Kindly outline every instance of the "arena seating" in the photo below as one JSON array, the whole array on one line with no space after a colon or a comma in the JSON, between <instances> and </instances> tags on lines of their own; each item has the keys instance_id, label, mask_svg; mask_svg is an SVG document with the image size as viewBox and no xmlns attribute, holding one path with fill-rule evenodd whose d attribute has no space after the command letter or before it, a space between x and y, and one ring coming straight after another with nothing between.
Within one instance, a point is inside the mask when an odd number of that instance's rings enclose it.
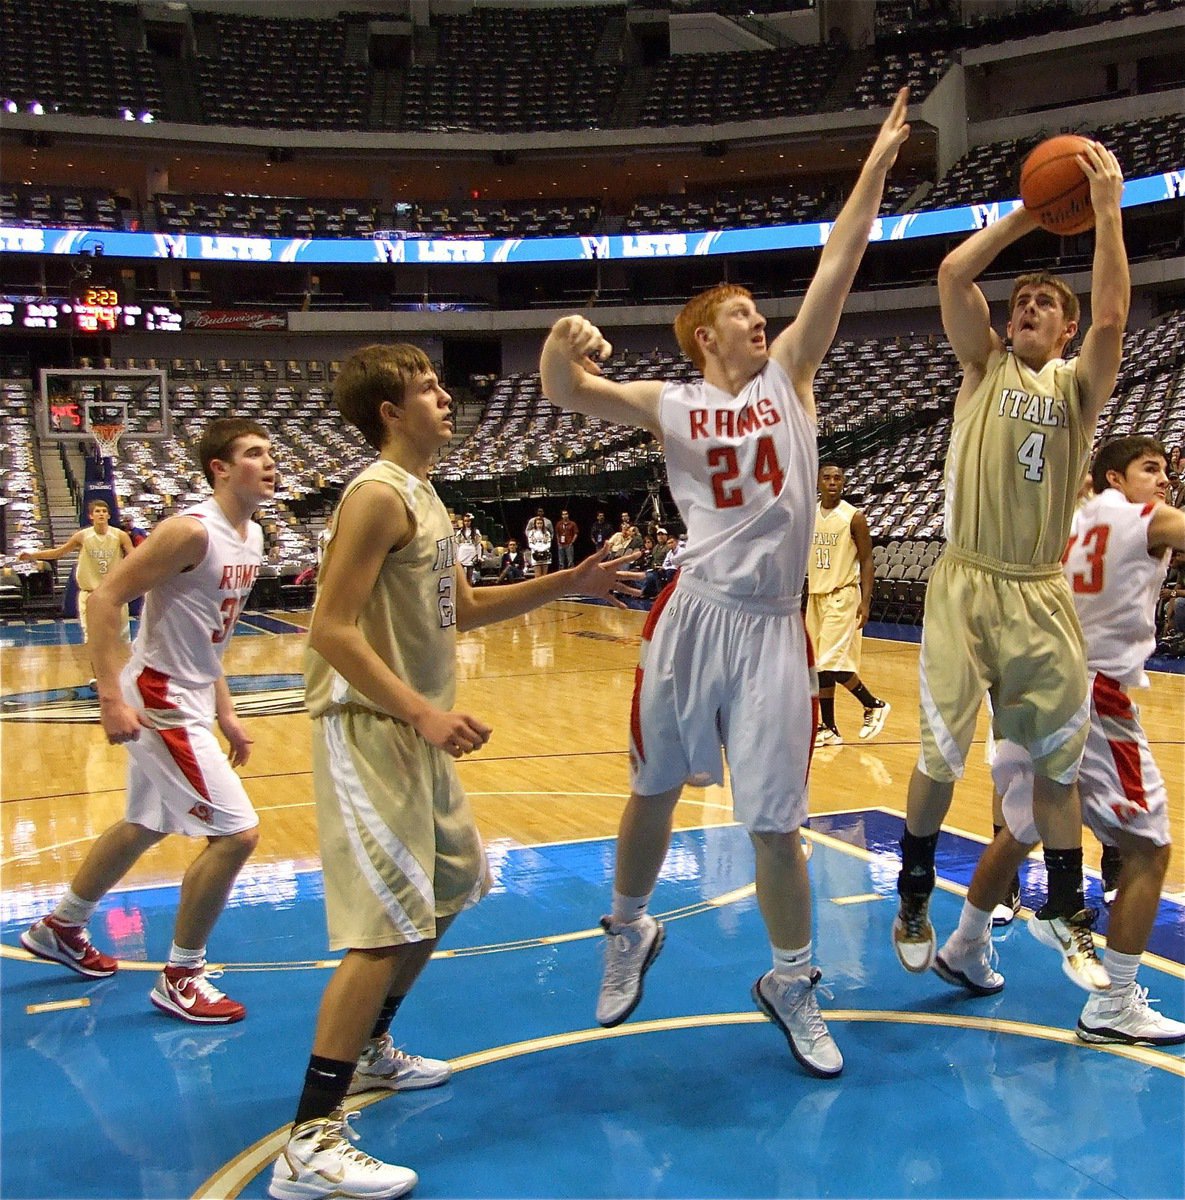
<instances>
[{"instance_id":1,"label":"arena seating","mask_svg":"<svg viewBox=\"0 0 1185 1200\"><path fill-rule=\"evenodd\" d=\"M1037 142L1059 130L1051 129L1021 140L1008 140L975 147L955 163L925 198L921 207L932 209L960 206L975 200L1013 199L1017 194L1020 168L1024 158ZM1185 166L1185 114L1172 114L1143 120L1103 124L1093 129L1077 129L1069 132L1087 133L1101 141L1115 152L1127 177L1134 178Z\"/></svg>"}]
</instances>

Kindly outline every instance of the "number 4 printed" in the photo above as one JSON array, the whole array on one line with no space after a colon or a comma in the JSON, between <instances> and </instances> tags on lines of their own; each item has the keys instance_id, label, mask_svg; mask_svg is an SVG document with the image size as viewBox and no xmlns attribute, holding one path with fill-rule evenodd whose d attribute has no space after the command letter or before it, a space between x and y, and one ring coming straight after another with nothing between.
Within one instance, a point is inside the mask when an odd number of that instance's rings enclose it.
<instances>
[{"instance_id":1,"label":"number 4 printed","mask_svg":"<svg viewBox=\"0 0 1185 1200\"><path fill-rule=\"evenodd\" d=\"M1044 432L1031 432L1017 452L1017 459L1025 468L1024 477L1029 481L1040 482L1043 478L1045 462L1044 455L1044 448L1046 436Z\"/></svg>"}]
</instances>

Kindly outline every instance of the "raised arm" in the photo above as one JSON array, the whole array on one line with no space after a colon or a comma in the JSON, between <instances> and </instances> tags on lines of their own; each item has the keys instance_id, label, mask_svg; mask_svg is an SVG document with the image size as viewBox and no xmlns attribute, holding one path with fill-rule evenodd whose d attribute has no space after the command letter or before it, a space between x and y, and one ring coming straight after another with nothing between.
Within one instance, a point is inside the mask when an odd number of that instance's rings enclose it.
<instances>
[{"instance_id":1,"label":"raised arm","mask_svg":"<svg viewBox=\"0 0 1185 1200\"><path fill-rule=\"evenodd\" d=\"M659 381L639 381L622 384L604 378L597 363L612 354L612 346L597 327L578 314L560 318L552 328L543 346L540 363L540 375L544 396L558 406L617 423L645 429L658 436L662 435L658 418L658 401L662 386Z\"/></svg>"},{"instance_id":2,"label":"raised arm","mask_svg":"<svg viewBox=\"0 0 1185 1200\"><path fill-rule=\"evenodd\" d=\"M62 545L37 551L28 551L18 554L18 561L55 561L70 553L80 551L86 530L81 529L76 532Z\"/></svg>"},{"instance_id":3,"label":"raised arm","mask_svg":"<svg viewBox=\"0 0 1185 1200\"><path fill-rule=\"evenodd\" d=\"M1092 427L1112 392L1121 363L1123 334L1127 323L1131 292L1129 267L1123 237L1120 203L1123 189L1123 175L1116 157L1100 143L1091 142L1077 160L1090 181L1091 201L1095 214L1095 245L1092 272L1091 305L1091 325L1084 338L1076 366L1083 416Z\"/></svg>"},{"instance_id":4,"label":"raised arm","mask_svg":"<svg viewBox=\"0 0 1185 1200\"><path fill-rule=\"evenodd\" d=\"M882 199L886 177L910 131L907 122L908 87L900 90L862 168L852 192L833 225L796 319L770 345L770 355L784 368L800 393L808 389L835 336L844 305L865 250Z\"/></svg>"},{"instance_id":5,"label":"raised arm","mask_svg":"<svg viewBox=\"0 0 1185 1200\"><path fill-rule=\"evenodd\" d=\"M991 326L988 303L975 281L1007 246L1038 227L1035 217L1022 206L995 222L975 232L947 255L939 267L938 284L942 319L945 333L964 372L964 384L960 395L970 394L979 383L990 354L1003 348L1003 341Z\"/></svg>"},{"instance_id":6,"label":"raised arm","mask_svg":"<svg viewBox=\"0 0 1185 1200\"><path fill-rule=\"evenodd\" d=\"M1177 550L1185 550L1185 512L1168 504L1159 504L1153 514L1148 529L1148 540L1149 550L1153 553L1161 553L1167 548Z\"/></svg>"}]
</instances>

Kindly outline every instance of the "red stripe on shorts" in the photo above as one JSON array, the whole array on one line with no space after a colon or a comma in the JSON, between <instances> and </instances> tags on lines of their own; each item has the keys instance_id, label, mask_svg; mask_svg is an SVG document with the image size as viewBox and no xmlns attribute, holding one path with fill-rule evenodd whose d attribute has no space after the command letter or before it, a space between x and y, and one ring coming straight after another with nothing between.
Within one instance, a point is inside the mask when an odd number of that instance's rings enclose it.
<instances>
[{"instance_id":1,"label":"red stripe on shorts","mask_svg":"<svg viewBox=\"0 0 1185 1200\"><path fill-rule=\"evenodd\" d=\"M187 780L198 794L209 803L210 798L205 780L189 739L188 732L183 727L157 730L172 758Z\"/></svg>"},{"instance_id":2,"label":"red stripe on shorts","mask_svg":"<svg viewBox=\"0 0 1185 1200\"><path fill-rule=\"evenodd\" d=\"M630 724L630 734L633 745L641 761L645 763L645 752L640 719L640 700L644 671L640 665L635 671L635 684L631 703ZM674 592L678 576L662 590L654 602L643 626L642 641L649 642L657 625L658 620Z\"/></svg>"},{"instance_id":3,"label":"red stripe on shorts","mask_svg":"<svg viewBox=\"0 0 1185 1200\"><path fill-rule=\"evenodd\" d=\"M171 678L164 673L145 666L137 678L136 684L146 707L161 710L176 710L177 706L167 699L167 687Z\"/></svg>"},{"instance_id":4,"label":"red stripe on shorts","mask_svg":"<svg viewBox=\"0 0 1185 1200\"><path fill-rule=\"evenodd\" d=\"M187 732L184 728L154 729L160 736L174 762L195 791L206 800L210 800L208 789ZM146 666L137 677L137 687L147 709L176 711L178 707L167 698L167 687L170 681L170 676Z\"/></svg>"},{"instance_id":5,"label":"red stripe on shorts","mask_svg":"<svg viewBox=\"0 0 1185 1200\"><path fill-rule=\"evenodd\" d=\"M1108 743L1123 793L1129 803L1147 811L1148 806L1144 790L1139 743L1128 740L1117 740L1108 738ZM1130 720L1135 720L1130 698L1114 680L1100 673L1095 678L1092 695L1095 710L1102 717ZM1117 815L1123 816L1116 805Z\"/></svg>"}]
</instances>

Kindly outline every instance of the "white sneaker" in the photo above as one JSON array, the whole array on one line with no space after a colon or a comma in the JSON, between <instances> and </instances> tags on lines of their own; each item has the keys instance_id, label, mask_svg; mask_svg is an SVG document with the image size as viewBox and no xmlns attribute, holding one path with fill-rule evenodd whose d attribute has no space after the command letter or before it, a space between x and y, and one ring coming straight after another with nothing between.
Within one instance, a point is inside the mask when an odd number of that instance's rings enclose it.
<instances>
[{"instance_id":1,"label":"white sneaker","mask_svg":"<svg viewBox=\"0 0 1185 1200\"><path fill-rule=\"evenodd\" d=\"M842 737L838 730L822 724L817 731L814 744L815 748L834 747L842 746L844 742Z\"/></svg>"},{"instance_id":2,"label":"white sneaker","mask_svg":"<svg viewBox=\"0 0 1185 1200\"><path fill-rule=\"evenodd\" d=\"M1057 916L1042 917L1038 912L1028 922L1029 931L1036 940L1061 953L1063 971L1076 985L1090 992L1108 992L1111 986L1109 975L1097 956L1092 935L1094 914L1092 910L1082 910L1069 918Z\"/></svg>"},{"instance_id":3,"label":"white sneaker","mask_svg":"<svg viewBox=\"0 0 1185 1200\"><path fill-rule=\"evenodd\" d=\"M883 729L891 710L891 705L887 702L883 702L879 707L868 708L864 710L862 727L859 734L860 740L868 740L878 735Z\"/></svg>"},{"instance_id":4,"label":"white sneaker","mask_svg":"<svg viewBox=\"0 0 1185 1200\"><path fill-rule=\"evenodd\" d=\"M1134 981L1124 988L1090 996L1078 1020L1076 1031L1078 1038L1087 1043L1165 1046L1185 1043L1185 1024L1165 1017L1151 1008L1147 990Z\"/></svg>"},{"instance_id":5,"label":"white sneaker","mask_svg":"<svg viewBox=\"0 0 1185 1200\"><path fill-rule=\"evenodd\" d=\"M899 913L894 920L892 931L893 947L901 965L911 973L924 973L934 965L936 950L936 934L928 916L929 897L900 896Z\"/></svg>"},{"instance_id":6,"label":"white sneaker","mask_svg":"<svg viewBox=\"0 0 1185 1200\"><path fill-rule=\"evenodd\" d=\"M1005 983L1004 977L993 969L997 956L989 931L982 941L969 942L953 933L934 959L933 971L951 985L962 987L978 996L992 995L1001 991Z\"/></svg>"},{"instance_id":7,"label":"white sneaker","mask_svg":"<svg viewBox=\"0 0 1185 1200\"><path fill-rule=\"evenodd\" d=\"M606 934L604 973L596 1010L596 1019L602 1027L613 1027L627 1019L641 999L645 973L661 951L665 935L663 925L645 912L638 920L615 928L609 917L602 918L601 925Z\"/></svg>"},{"instance_id":8,"label":"white sneaker","mask_svg":"<svg viewBox=\"0 0 1185 1200\"><path fill-rule=\"evenodd\" d=\"M750 991L754 1002L784 1033L795 1058L810 1074L822 1078L836 1077L843 1069L843 1058L821 1014L815 995L821 976L819 969L812 969L809 975L784 980L771 970L757 980Z\"/></svg>"},{"instance_id":9,"label":"white sneaker","mask_svg":"<svg viewBox=\"0 0 1185 1200\"><path fill-rule=\"evenodd\" d=\"M1004 927L1010 924L1019 913L1022 906L1022 898L1019 889L1010 892L1004 901L993 908L991 922L992 926L996 928Z\"/></svg>"},{"instance_id":10,"label":"white sneaker","mask_svg":"<svg viewBox=\"0 0 1185 1200\"><path fill-rule=\"evenodd\" d=\"M274 1166L268 1194L276 1200L315 1200L322 1197L340 1197L349 1200L386 1200L404 1195L416 1185L419 1177L411 1169L381 1162L352 1145L358 1137L348 1123L356 1114L346 1116L338 1110L328 1117L307 1121L293 1128L288 1142Z\"/></svg>"},{"instance_id":11,"label":"white sneaker","mask_svg":"<svg viewBox=\"0 0 1185 1200\"><path fill-rule=\"evenodd\" d=\"M370 1041L361 1055L346 1095L381 1089L403 1091L439 1087L450 1079L453 1070L448 1062L408 1054L396 1047L389 1033Z\"/></svg>"}]
</instances>

